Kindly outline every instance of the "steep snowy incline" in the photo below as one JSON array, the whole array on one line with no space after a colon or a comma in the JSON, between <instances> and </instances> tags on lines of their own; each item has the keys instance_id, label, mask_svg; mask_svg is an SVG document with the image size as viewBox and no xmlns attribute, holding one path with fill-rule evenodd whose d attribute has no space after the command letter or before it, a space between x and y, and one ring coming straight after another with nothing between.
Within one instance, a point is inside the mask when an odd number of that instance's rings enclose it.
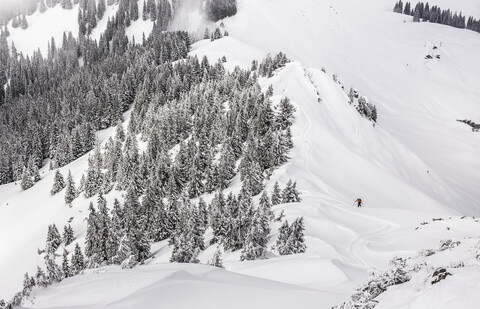
<instances>
[{"instance_id":1,"label":"steep snowy incline","mask_svg":"<svg viewBox=\"0 0 480 309\"><path fill-rule=\"evenodd\" d=\"M267 52L285 51L289 57L317 69L325 67L330 74L338 73L347 90L351 84L378 106L379 126L388 132L421 160L426 165L417 167L412 179L419 174L441 178L458 196L454 199L444 194L442 203L466 213L478 214L480 210L475 204L480 198L476 183L480 182L478 154L480 150L480 138L471 132L470 128L456 121L458 119L480 119L480 92L479 85L480 60L477 55L480 45L480 33L431 23L411 23L411 17L391 12L392 2L385 0L377 0L366 2L341 0L333 2L308 0L251 1L239 0L240 13L224 22L232 37ZM480 9L472 2L463 2L456 5L456 10L462 5L474 14ZM440 55L440 59L425 60L425 55ZM442 1L441 5L445 8L454 1ZM366 174L355 174L358 179Z\"/></svg>"}]
</instances>

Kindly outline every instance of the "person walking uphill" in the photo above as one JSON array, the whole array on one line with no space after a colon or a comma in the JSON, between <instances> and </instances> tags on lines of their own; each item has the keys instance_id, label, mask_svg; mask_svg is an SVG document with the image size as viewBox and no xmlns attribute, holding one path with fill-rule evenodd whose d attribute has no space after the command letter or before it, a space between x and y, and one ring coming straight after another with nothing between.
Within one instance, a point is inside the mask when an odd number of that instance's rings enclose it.
<instances>
[{"instance_id":1,"label":"person walking uphill","mask_svg":"<svg viewBox=\"0 0 480 309\"><path fill-rule=\"evenodd\" d=\"M362 201L359 197L354 203L359 203L357 205L358 207L362 207Z\"/></svg>"}]
</instances>

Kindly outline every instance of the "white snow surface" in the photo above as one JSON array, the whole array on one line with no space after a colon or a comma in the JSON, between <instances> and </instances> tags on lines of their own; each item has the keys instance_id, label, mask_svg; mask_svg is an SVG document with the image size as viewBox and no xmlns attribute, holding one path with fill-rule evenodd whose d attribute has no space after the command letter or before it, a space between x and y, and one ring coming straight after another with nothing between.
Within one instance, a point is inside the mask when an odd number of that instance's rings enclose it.
<instances>
[{"instance_id":1,"label":"white snow surface","mask_svg":"<svg viewBox=\"0 0 480 309\"><path fill-rule=\"evenodd\" d=\"M284 51L293 61L269 79L260 79L263 88L274 85L274 102L287 95L298 109L292 132L295 146L290 154L291 160L275 172L267 184L269 191L277 179L282 187L291 178L297 180L304 200L300 203L280 205L275 208L276 215L283 209L289 222L300 215L305 217L307 254L280 257L271 251L266 261L239 262L239 252L226 252L223 257L226 271L203 265L168 264L171 250L164 241L152 246L153 257L146 264L129 271L107 267L65 280L46 289L36 290L33 302L23 306L41 308L147 308L159 303L175 308L261 307L266 308L327 308L342 303L367 277L367 270L373 267L385 269L393 256L415 256L421 249L435 247L440 239L480 237L480 224L474 220L466 222L457 218L462 215L480 215L478 184L480 180L480 135L455 119L470 119L480 123L480 33L435 24L411 22L411 17L390 12L395 1L309 0L239 0L239 14L223 21L231 36L212 42L205 40L194 44L191 55L208 56L213 62L226 54L228 70L237 66L248 67L253 59L261 60L268 52ZM63 192L54 196L50 195L54 172L42 169L42 180L29 190L23 192L15 183L0 187L0 298L8 298L20 290L24 272L34 273L37 264L43 266L43 259L35 252L44 245L48 224L55 223L61 229L71 217L76 239L83 246L89 200L82 197L75 200L71 209L63 202ZM396 287L380 298L382 308L441 308L449 308L447 299L465 299L461 308L473 308L480 288L478 266L456 272L437 286L425 288L417 281ZM66 15L65 11L54 13L58 6L39 16L37 12L29 18L29 29L12 31L10 38L21 51L28 52L43 44L43 40L33 41L38 29L33 25L51 11L57 16ZM347 92L351 85L378 107L378 125L374 127L348 104ZM437 0L430 3L480 17L480 6L476 0ZM88 165L85 156L61 169L65 176L70 169L77 183ZM136 36L149 30L142 20L126 31ZM217 247L210 247L199 255L201 263L207 263ZM279 223L274 223L269 248L275 243ZM433 217L454 218L420 227L421 222L432 222ZM99 133L100 140L104 141L113 134L114 128ZM363 198L365 207L360 209L351 206L357 197ZM114 197L122 197L120 192L112 192L107 197L110 209ZM441 55L441 60L424 60L426 54ZM454 256L444 264L463 257L456 250ZM345 89L330 76L337 73ZM238 191L241 184L236 180L230 190ZM323 101L318 102L317 91Z\"/></svg>"}]
</instances>

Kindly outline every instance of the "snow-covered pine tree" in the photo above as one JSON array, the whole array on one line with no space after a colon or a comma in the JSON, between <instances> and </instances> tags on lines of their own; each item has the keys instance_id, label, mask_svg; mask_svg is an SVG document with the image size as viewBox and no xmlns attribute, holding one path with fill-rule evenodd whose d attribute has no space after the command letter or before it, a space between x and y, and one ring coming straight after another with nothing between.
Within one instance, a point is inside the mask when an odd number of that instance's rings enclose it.
<instances>
[{"instance_id":1,"label":"snow-covered pine tree","mask_svg":"<svg viewBox=\"0 0 480 309\"><path fill-rule=\"evenodd\" d=\"M278 181L276 181L274 185L271 197L271 201L272 205L277 205L282 203L282 199L281 190L279 186Z\"/></svg>"},{"instance_id":2,"label":"snow-covered pine tree","mask_svg":"<svg viewBox=\"0 0 480 309\"><path fill-rule=\"evenodd\" d=\"M61 245L62 241L60 234L55 224L52 224L48 226L47 239L46 237L47 246L48 246L55 252L58 248Z\"/></svg>"},{"instance_id":3,"label":"snow-covered pine tree","mask_svg":"<svg viewBox=\"0 0 480 309\"><path fill-rule=\"evenodd\" d=\"M28 24L25 14L22 14L20 23L20 27L23 29L27 29L28 28Z\"/></svg>"},{"instance_id":4,"label":"snow-covered pine tree","mask_svg":"<svg viewBox=\"0 0 480 309\"><path fill-rule=\"evenodd\" d=\"M65 246L67 246L73 242L74 238L74 233L73 229L70 224L64 226L64 229L62 237Z\"/></svg>"},{"instance_id":5,"label":"snow-covered pine tree","mask_svg":"<svg viewBox=\"0 0 480 309\"><path fill-rule=\"evenodd\" d=\"M64 179L64 178L59 169L57 169L55 173L53 187L52 185L51 194L53 195L59 192L64 189L66 185Z\"/></svg>"},{"instance_id":6,"label":"snow-covered pine tree","mask_svg":"<svg viewBox=\"0 0 480 309\"><path fill-rule=\"evenodd\" d=\"M206 228L208 225L208 217L207 204L203 198L201 196L199 199L198 205L198 209L199 215L201 222L202 226L206 229Z\"/></svg>"},{"instance_id":7,"label":"snow-covered pine tree","mask_svg":"<svg viewBox=\"0 0 480 309\"><path fill-rule=\"evenodd\" d=\"M97 250L95 256L98 264L109 264L113 256L112 253L116 252L116 248L110 248L111 244L110 245L111 236L110 238L111 228L111 219L109 215L109 211L107 207L107 202L104 197L100 194L97 201L98 209L96 217L97 229Z\"/></svg>"},{"instance_id":8,"label":"snow-covered pine tree","mask_svg":"<svg viewBox=\"0 0 480 309\"><path fill-rule=\"evenodd\" d=\"M225 212L225 201L224 196L222 191L216 193L213 199L210 204L208 213L209 217L209 224L213 231L213 237L210 243L212 244L221 241L225 237L227 228L226 224L227 218Z\"/></svg>"},{"instance_id":9,"label":"snow-covered pine tree","mask_svg":"<svg viewBox=\"0 0 480 309\"><path fill-rule=\"evenodd\" d=\"M47 242L44 259L48 277L51 282L59 282L64 279L64 275L61 268L57 265L55 259L56 259L55 252L56 248L54 247L52 242Z\"/></svg>"},{"instance_id":10,"label":"snow-covered pine tree","mask_svg":"<svg viewBox=\"0 0 480 309\"><path fill-rule=\"evenodd\" d=\"M174 246L170 260L171 262L188 263L199 263L197 256L204 246L203 237L204 230L201 225L200 221L201 221L195 206L190 203L189 199L185 195L180 199L182 206L179 207L180 213L180 217L177 226L171 239Z\"/></svg>"},{"instance_id":11,"label":"snow-covered pine tree","mask_svg":"<svg viewBox=\"0 0 480 309\"><path fill-rule=\"evenodd\" d=\"M71 258L71 264L70 262L71 267L71 271L72 275L76 275L82 272L85 268L85 261L84 256L80 247L78 243L75 244L74 252Z\"/></svg>"},{"instance_id":12,"label":"snow-covered pine tree","mask_svg":"<svg viewBox=\"0 0 480 309\"><path fill-rule=\"evenodd\" d=\"M148 7L146 3L146 0L144 0L143 2L142 17L142 18L145 22L148 19L149 15Z\"/></svg>"},{"instance_id":13,"label":"snow-covered pine tree","mask_svg":"<svg viewBox=\"0 0 480 309\"><path fill-rule=\"evenodd\" d=\"M269 220L265 214L263 213L261 209L256 209L253 219L250 225L250 229L246 235L240 259L245 260L265 259L267 249L268 235L270 231L269 226Z\"/></svg>"},{"instance_id":14,"label":"snow-covered pine tree","mask_svg":"<svg viewBox=\"0 0 480 309\"><path fill-rule=\"evenodd\" d=\"M22 296L25 297L29 296L32 290L32 289L35 285L35 281L33 277L31 278L28 273L25 273L23 283Z\"/></svg>"},{"instance_id":15,"label":"snow-covered pine tree","mask_svg":"<svg viewBox=\"0 0 480 309\"><path fill-rule=\"evenodd\" d=\"M220 248L221 247L218 247L214 254L212 258L209 262L209 265L221 268L223 268L222 254Z\"/></svg>"},{"instance_id":16,"label":"snow-covered pine tree","mask_svg":"<svg viewBox=\"0 0 480 309\"><path fill-rule=\"evenodd\" d=\"M89 215L87 221L87 228L85 240L85 255L89 263L88 267L93 268L97 266L95 262L99 259L95 256L98 252L99 238L97 214L92 202L90 202L89 209Z\"/></svg>"},{"instance_id":17,"label":"snow-covered pine tree","mask_svg":"<svg viewBox=\"0 0 480 309\"><path fill-rule=\"evenodd\" d=\"M130 14L130 18L132 21L136 21L137 20L139 16L138 5L138 0L130 0L130 5L129 10Z\"/></svg>"},{"instance_id":18,"label":"snow-covered pine tree","mask_svg":"<svg viewBox=\"0 0 480 309\"><path fill-rule=\"evenodd\" d=\"M145 211L139 202L136 190L132 187L128 187L124 204L125 228L130 248L135 258L134 260L142 263L150 254L150 241L145 226L146 220L145 215Z\"/></svg>"},{"instance_id":19,"label":"snow-covered pine tree","mask_svg":"<svg viewBox=\"0 0 480 309\"><path fill-rule=\"evenodd\" d=\"M38 167L35 163L32 162L31 168L32 174L32 178L34 183L40 181L41 179Z\"/></svg>"},{"instance_id":20,"label":"snow-covered pine tree","mask_svg":"<svg viewBox=\"0 0 480 309\"><path fill-rule=\"evenodd\" d=\"M302 217L295 219L295 220L290 227L291 232L289 238L287 242L287 245L289 249L289 252L293 254L303 253L306 251L306 247L304 237L304 230L305 230L303 217Z\"/></svg>"},{"instance_id":21,"label":"snow-covered pine tree","mask_svg":"<svg viewBox=\"0 0 480 309\"><path fill-rule=\"evenodd\" d=\"M288 240L290 236L291 232L289 224L287 220L281 225L281 226L278 231L278 236L275 247L279 254L281 255L285 255L290 254L289 248L287 246Z\"/></svg>"},{"instance_id":22,"label":"snow-covered pine tree","mask_svg":"<svg viewBox=\"0 0 480 309\"><path fill-rule=\"evenodd\" d=\"M103 17L106 10L106 5L105 0L98 0L97 15L97 16L100 21Z\"/></svg>"},{"instance_id":23,"label":"snow-covered pine tree","mask_svg":"<svg viewBox=\"0 0 480 309\"><path fill-rule=\"evenodd\" d=\"M67 179L65 194L65 201L67 204L71 204L78 194L77 192L71 171L69 170L68 174Z\"/></svg>"},{"instance_id":24,"label":"snow-covered pine tree","mask_svg":"<svg viewBox=\"0 0 480 309\"><path fill-rule=\"evenodd\" d=\"M46 275L43 269L38 266L37 265L37 269L35 277L35 281L38 287L46 287L52 283Z\"/></svg>"},{"instance_id":25,"label":"snow-covered pine tree","mask_svg":"<svg viewBox=\"0 0 480 309\"><path fill-rule=\"evenodd\" d=\"M271 222L274 218L274 215L272 209L272 204L270 198L268 197L268 193L264 190L259 200L259 207L262 211L267 217Z\"/></svg>"},{"instance_id":26,"label":"snow-covered pine tree","mask_svg":"<svg viewBox=\"0 0 480 309\"><path fill-rule=\"evenodd\" d=\"M61 0L61 6L63 9L67 9L69 10L73 8L72 0Z\"/></svg>"},{"instance_id":27,"label":"snow-covered pine tree","mask_svg":"<svg viewBox=\"0 0 480 309\"><path fill-rule=\"evenodd\" d=\"M68 255L69 253L65 248L62 257L62 271L64 275L65 278L72 276L72 272L69 264Z\"/></svg>"},{"instance_id":28,"label":"snow-covered pine tree","mask_svg":"<svg viewBox=\"0 0 480 309\"><path fill-rule=\"evenodd\" d=\"M289 203L300 202L301 200L298 190L296 188L296 182L294 182L290 179L287 184L285 188L282 192L282 203Z\"/></svg>"},{"instance_id":29,"label":"snow-covered pine tree","mask_svg":"<svg viewBox=\"0 0 480 309\"><path fill-rule=\"evenodd\" d=\"M296 109L293 105L288 98L284 97L280 102L278 106L279 111L276 118L276 121L279 126L281 130L284 130L291 126L294 118L294 114L296 110Z\"/></svg>"},{"instance_id":30,"label":"snow-covered pine tree","mask_svg":"<svg viewBox=\"0 0 480 309\"><path fill-rule=\"evenodd\" d=\"M258 195L262 191L264 187L263 180L264 182L264 177L263 170L259 163L254 159L248 166L244 175L244 181L242 187L248 188L250 193L254 196Z\"/></svg>"},{"instance_id":31,"label":"snow-covered pine tree","mask_svg":"<svg viewBox=\"0 0 480 309\"><path fill-rule=\"evenodd\" d=\"M140 165L141 165L138 147L138 143L136 137L133 133L129 131L126 138L125 142L124 151L123 150L124 156L120 165L117 180L118 181L117 190L127 190L127 188L133 189L136 196L140 196L143 192L142 175L141 176Z\"/></svg>"},{"instance_id":32,"label":"snow-covered pine tree","mask_svg":"<svg viewBox=\"0 0 480 309\"><path fill-rule=\"evenodd\" d=\"M84 194L86 198L88 198L92 197L98 193L100 189L100 176L96 167L95 161L95 157L89 156L88 161L88 165L85 184L85 190Z\"/></svg>"},{"instance_id":33,"label":"snow-covered pine tree","mask_svg":"<svg viewBox=\"0 0 480 309\"><path fill-rule=\"evenodd\" d=\"M26 167L24 167L23 170L21 178L21 187L23 190L27 190L33 186L33 183L31 174L30 170Z\"/></svg>"}]
</instances>

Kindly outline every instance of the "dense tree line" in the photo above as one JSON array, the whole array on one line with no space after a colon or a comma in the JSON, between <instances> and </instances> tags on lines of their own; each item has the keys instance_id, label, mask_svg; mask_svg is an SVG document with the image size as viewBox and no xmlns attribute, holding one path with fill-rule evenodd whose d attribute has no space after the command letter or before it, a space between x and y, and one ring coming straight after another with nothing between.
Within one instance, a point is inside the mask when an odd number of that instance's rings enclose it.
<instances>
[{"instance_id":1,"label":"dense tree line","mask_svg":"<svg viewBox=\"0 0 480 309\"><path fill-rule=\"evenodd\" d=\"M419 22L420 20L452 26L458 28L464 28L478 32L480 32L480 21L471 16L467 18L461 13L453 12L449 9L443 10L436 5L431 7L428 3L418 2L413 8L409 1L404 4L401 0L395 4L393 11L397 13L402 13L408 15L413 15L413 22Z\"/></svg>"},{"instance_id":2,"label":"dense tree line","mask_svg":"<svg viewBox=\"0 0 480 309\"><path fill-rule=\"evenodd\" d=\"M0 184L22 179L24 168L29 168L28 173L33 174L35 168L40 168L47 157L51 159L52 168L62 166L81 156L91 149L95 143L95 131L116 125L135 98L135 92L146 72L161 63L186 57L189 49L190 42L187 32L173 32L163 33L155 29L150 36L139 46L130 46L127 38L123 34L122 40L117 40L119 32L114 32L109 41L107 32L98 43L84 36L77 40L71 35L65 35L61 46L57 47L55 41L51 41L47 58L43 58L39 51L29 58L17 53L14 45L10 56L5 36L0 37L0 67L8 74L0 75L3 83L9 80L5 92L0 91L1 110L0 117Z\"/></svg>"},{"instance_id":3,"label":"dense tree line","mask_svg":"<svg viewBox=\"0 0 480 309\"><path fill-rule=\"evenodd\" d=\"M208 19L215 22L224 18L235 15L237 12L237 0L207 0L205 6L206 15Z\"/></svg>"}]
</instances>

